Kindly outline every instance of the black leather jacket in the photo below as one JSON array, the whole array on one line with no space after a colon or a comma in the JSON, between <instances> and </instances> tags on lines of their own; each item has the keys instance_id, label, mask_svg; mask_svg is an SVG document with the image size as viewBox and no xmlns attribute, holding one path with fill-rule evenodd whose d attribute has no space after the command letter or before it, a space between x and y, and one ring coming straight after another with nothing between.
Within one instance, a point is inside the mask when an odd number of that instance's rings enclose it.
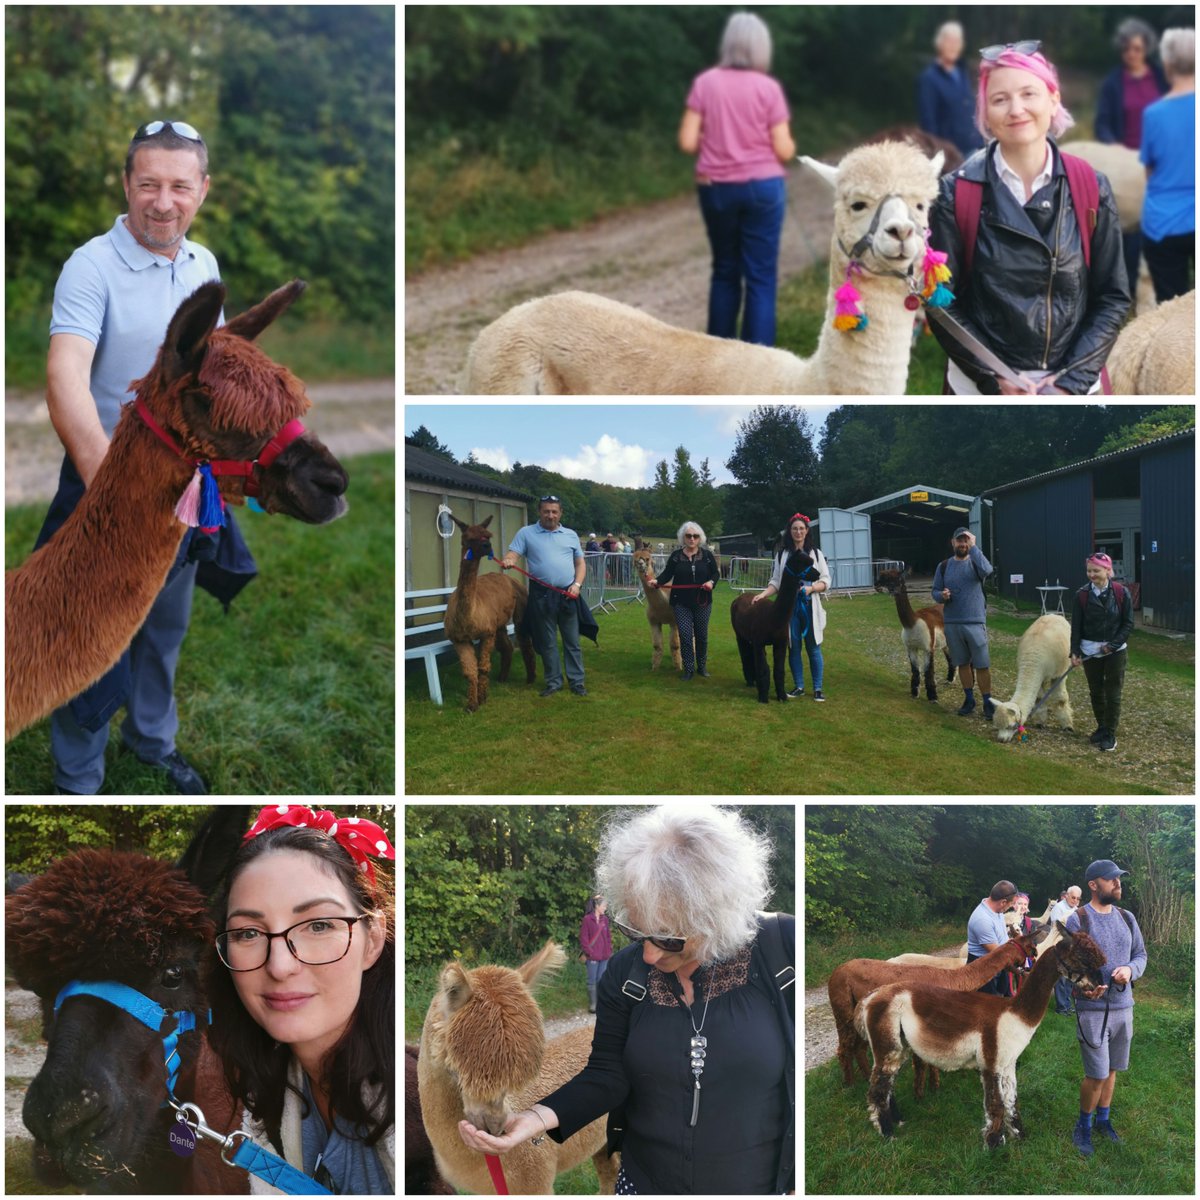
<instances>
[{"instance_id":1,"label":"black leather jacket","mask_svg":"<svg viewBox=\"0 0 1200 1200\"><path fill-rule=\"evenodd\" d=\"M1099 210L1091 241L1091 268L1085 266L1081 240L1065 169L1053 140L1054 156L1053 178L1022 207L998 177L992 155L995 141L971 156L958 170L942 177L930 221L932 246L947 253L955 301L948 312L1014 370L1056 370L1082 360L1055 385L1071 394L1086 394L1096 381L1130 305L1118 218L1109 180L1099 172ZM962 246L954 215L955 180L959 175L984 184L979 226L970 276L964 277ZM931 326L941 345L983 394L999 394L997 378L935 323Z\"/></svg>"}]
</instances>

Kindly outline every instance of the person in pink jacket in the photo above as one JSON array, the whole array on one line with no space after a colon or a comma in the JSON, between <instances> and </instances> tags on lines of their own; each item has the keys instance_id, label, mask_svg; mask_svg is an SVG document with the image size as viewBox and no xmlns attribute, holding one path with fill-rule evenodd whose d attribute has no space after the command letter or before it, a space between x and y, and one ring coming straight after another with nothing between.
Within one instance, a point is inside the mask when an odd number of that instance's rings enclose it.
<instances>
[{"instance_id":1,"label":"person in pink jacket","mask_svg":"<svg viewBox=\"0 0 1200 1200\"><path fill-rule=\"evenodd\" d=\"M586 963L589 1012L595 1014L598 985L613 954L610 924L606 914L607 902L602 895L597 894L590 897L586 904L580 932L580 942Z\"/></svg>"}]
</instances>

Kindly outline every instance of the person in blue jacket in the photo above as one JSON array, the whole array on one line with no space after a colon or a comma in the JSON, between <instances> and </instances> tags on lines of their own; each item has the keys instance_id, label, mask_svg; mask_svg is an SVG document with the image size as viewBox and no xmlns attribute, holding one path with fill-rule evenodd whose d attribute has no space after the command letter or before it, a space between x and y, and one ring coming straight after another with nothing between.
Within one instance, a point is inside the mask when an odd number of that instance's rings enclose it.
<instances>
[{"instance_id":1,"label":"person in blue jacket","mask_svg":"<svg viewBox=\"0 0 1200 1200\"><path fill-rule=\"evenodd\" d=\"M983 700L983 716L990 721L995 710L991 697L990 660L986 626L986 602L983 590L984 581L994 568L975 544L974 534L965 526L955 530L951 540L954 556L942 562L936 569L932 589L932 599L943 606L947 646L964 688L966 698L956 715L969 716L975 709L974 685L977 672Z\"/></svg>"},{"instance_id":2,"label":"person in blue jacket","mask_svg":"<svg viewBox=\"0 0 1200 1200\"><path fill-rule=\"evenodd\" d=\"M953 143L965 157L983 145L983 140L975 126L975 93L969 74L963 62L964 36L961 24L952 20L942 25L935 36L934 45L937 59L919 75L917 89L919 124L923 131Z\"/></svg>"}]
</instances>

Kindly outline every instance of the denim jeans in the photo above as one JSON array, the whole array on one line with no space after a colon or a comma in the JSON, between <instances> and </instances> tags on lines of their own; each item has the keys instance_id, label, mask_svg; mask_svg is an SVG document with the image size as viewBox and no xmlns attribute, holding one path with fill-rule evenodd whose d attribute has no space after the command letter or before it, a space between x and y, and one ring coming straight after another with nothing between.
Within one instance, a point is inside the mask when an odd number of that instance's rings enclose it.
<instances>
[{"instance_id":1,"label":"denim jeans","mask_svg":"<svg viewBox=\"0 0 1200 1200\"><path fill-rule=\"evenodd\" d=\"M820 645L816 642L811 620L811 611L806 614L796 605L791 620L791 636L788 653L789 664L796 688L804 688L803 648L807 649L812 676L813 690L821 690L823 683L823 655ZM807 628L802 631L802 624L807 620Z\"/></svg>"},{"instance_id":2,"label":"denim jeans","mask_svg":"<svg viewBox=\"0 0 1200 1200\"><path fill-rule=\"evenodd\" d=\"M785 211L786 191L784 178L772 178L738 183L712 183L698 187L700 204L712 252L712 263L707 332L711 335L728 338L738 337L738 314L742 307L744 283L745 301L740 334L741 341L774 346L776 329L775 309L780 235Z\"/></svg>"}]
</instances>

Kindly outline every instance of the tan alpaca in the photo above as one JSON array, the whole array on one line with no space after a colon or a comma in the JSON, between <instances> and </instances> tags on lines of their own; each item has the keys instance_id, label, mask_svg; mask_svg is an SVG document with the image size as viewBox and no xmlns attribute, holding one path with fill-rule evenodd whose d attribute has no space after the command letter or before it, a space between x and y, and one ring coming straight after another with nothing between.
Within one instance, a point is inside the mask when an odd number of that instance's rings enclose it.
<instances>
[{"instance_id":1,"label":"tan alpaca","mask_svg":"<svg viewBox=\"0 0 1200 1200\"><path fill-rule=\"evenodd\" d=\"M186 529L173 511L195 470L195 460L252 460L287 422L298 418L311 406L300 380L267 357L252 341L304 291L305 283L296 279L217 330L226 289L219 282L206 283L178 307L152 370L132 386L155 420L187 450L187 461L170 450L139 417L132 403L125 408L100 467L77 507L51 540L6 576L6 740L53 711L100 678L119 659L143 623L169 572ZM289 445L268 468L252 467L262 507L313 524L323 524L345 514L347 475L338 462L310 431ZM245 483L238 477L220 476L221 494L232 503L243 504Z\"/></svg>"},{"instance_id":2,"label":"tan alpaca","mask_svg":"<svg viewBox=\"0 0 1200 1200\"><path fill-rule=\"evenodd\" d=\"M480 561L491 555L490 535L487 528L493 518L489 515L481 525L470 526L452 517L463 534L463 552L456 589L449 598L443 624L446 635L453 644L468 686L467 712L474 712L487 701L493 647L498 646L501 654L500 682L508 679L514 648L505 628L510 621L519 626L528 601L527 589L513 576L497 572L479 576ZM518 640L527 671L527 684L535 680L535 663L531 638L517 633ZM474 644L476 639L479 643L477 653Z\"/></svg>"},{"instance_id":3,"label":"tan alpaca","mask_svg":"<svg viewBox=\"0 0 1200 1200\"><path fill-rule=\"evenodd\" d=\"M468 970L455 961L443 969L422 1030L418 1066L419 1094L424 1122L440 1173L453 1187L475 1194L496 1194L484 1156L463 1144L457 1126L462 1119L497 1135L503 1132L508 1115L526 1109L578 1074L587 1062L593 1030L580 1028L546 1043L541 1012L530 990L543 976L560 968L567 959L561 947L551 941L518 969L487 965ZM605 1155L605 1120L602 1116L558 1145L548 1137L537 1147L527 1140L500 1157L510 1194L552 1194L555 1176L592 1157L603 1194L613 1194L619 1158Z\"/></svg>"},{"instance_id":4,"label":"tan alpaca","mask_svg":"<svg viewBox=\"0 0 1200 1200\"><path fill-rule=\"evenodd\" d=\"M659 668L663 654L663 627L667 626L670 631L670 645L674 666L679 670L683 669L677 621L674 611L669 601L670 587L660 588L650 588L647 584L648 580L655 577L649 543L643 541L633 555L634 566L643 583L643 592L646 602L646 614L652 635L652 671Z\"/></svg>"}]
</instances>

